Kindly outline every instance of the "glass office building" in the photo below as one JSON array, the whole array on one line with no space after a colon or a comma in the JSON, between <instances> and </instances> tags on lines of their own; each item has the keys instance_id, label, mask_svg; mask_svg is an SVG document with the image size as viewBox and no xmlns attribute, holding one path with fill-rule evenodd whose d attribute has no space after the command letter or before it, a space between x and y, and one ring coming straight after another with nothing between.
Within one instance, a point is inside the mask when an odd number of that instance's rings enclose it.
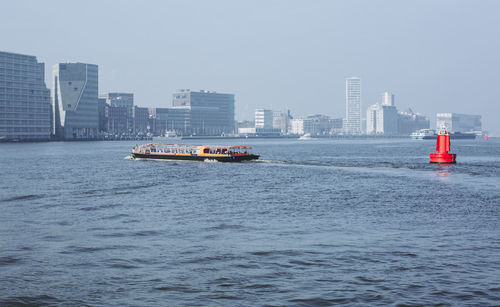
<instances>
[{"instance_id":1,"label":"glass office building","mask_svg":"<svg viewBox=\"0 0 500 307\"><path fill-rule=\"evenodd\" d=\"M0 52L0 141L48 141L50 138L51 113L50 102L50 92L46 86L44 79L44 63L39 63L35 56L4 52Z\"/></svg>"},{"instance_id":2,"label":"glass office building","mask_svg":"<svg viewBox=\"0 0 500 307\"><path fill-rule=\"evenodd\" d=\"M230 133L234 133L234 94L227 94L205 91L194 92L189 90L181 90L173 94L173 107L188 107L190 110L190 131L185 132L193 135L221 135Z\"/></svg>"},{"instance_id":3,"label":"glass office building","mask_svg":"<svg viewBox=\"0 0 500 307\"><path fill-rule=\"evenodd\" d=\"M54 114L53 119L54 133L57 139L95 139L98 135L99 120L98 109L98 66L93 64L77 63L62 63L54 65L53 70L53 82L52 105Z\"/></svg>"}]
</instances>

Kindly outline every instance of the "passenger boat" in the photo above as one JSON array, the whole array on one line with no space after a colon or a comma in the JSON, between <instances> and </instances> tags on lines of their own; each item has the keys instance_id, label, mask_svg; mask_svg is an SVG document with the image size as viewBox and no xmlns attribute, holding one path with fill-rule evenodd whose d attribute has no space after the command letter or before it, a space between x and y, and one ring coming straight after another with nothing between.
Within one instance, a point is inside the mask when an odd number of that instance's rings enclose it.
<instances>
[{"instance_id":1,"label":"passenger boat","mask_svg":"<svg viewBox=\"0 0 500 307\"><path fill-rule=\"evenodd\" d=\"M260 155L251 154L251 147L247 146L227 146L205 145L172 144L167 144L149 143L151 144L137 145L132 151L132 158L160 159L175 160L194 160L198 161L211 160L215 160L221 162L237 162L258 159Z\"/></svg>"}]
</instances>

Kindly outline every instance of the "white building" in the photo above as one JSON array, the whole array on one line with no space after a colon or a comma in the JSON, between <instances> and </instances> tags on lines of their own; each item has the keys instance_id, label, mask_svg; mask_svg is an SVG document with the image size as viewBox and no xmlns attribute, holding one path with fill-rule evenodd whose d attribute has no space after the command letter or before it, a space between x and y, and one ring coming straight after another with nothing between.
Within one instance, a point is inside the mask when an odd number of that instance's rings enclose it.
<instances>
[{"instance_id":1,"label":"white building","mask_svg":"<svg viewBox=\"0 0 500 307\"><path fill-rule=\"evenodd\" d=\"M366 117L366 134L372 134L394 135L398 134L398 115L396 107L391 105L375 104L370 106L367 110Z\"/></svg>"},{"instance_id":2,"label":"white building","mask_svg":"<svg viewBox=\"0 0 500 307\"><path fill-rule=\"evenodd\" d=\"M256 109L255 112L255 128L266 129L272 129L273 127L273 112L272 110L264 109Z\"/></svg>"},{"instance_id":3,"label":"white building","mask_svg":"<svg viewBox=\"0 0 500 307\"><path fill-rule=\"evenodd\" d=\"M361 79L357 77L346 78L346 118L345 123L344 130L346 134L352 134L357 135L361 134L362 129L361 116Z\"/></svg>"},{"instance_id":4,"label":"white building","mask_svg":"<svg viewBox=\"0 0 500 307\"><path fill-rule=\"evenodd\" d=\"M455 132L481 132L482 128L481 115L474 115L451 113L436 113L436 128L439 129L443 127L450 131Z\"/></svg>"},{"instance_id":5,"label":"white building","mask_svg":"<svg viewBox=\"0 0 500 307\"><path fill-rule=\"evenodd\" d=\"M295 118L290 120L290 124L289 131L290 134L299 135L310 134L314 135L318 133L317 132L315 128L316 126L313 120L311 119L297 118Z\"/></svg>"},{"instance_id":6,"label":"white building","mask_svg":"<svg viewBox=\"0 0 500 307\"><path fill-rule=\"evenodd\" d=\"M387 91L382 94L382 105L389 106L395 106L394 97L394 96L391 92L387 92Z\"/></svg>"},{"instance_id":7,"label":"white building","mask_svg":"<svg viewBox=\"0 0 500 307\"><path fill-rule=\"evenodd\" d=\"M53 85L52 100L54 128L56 137L60 139L91 139L97 137L98 127L98 66L93 64L77 63L61 63L53 66Z\"/></svg>"}]
</instances>

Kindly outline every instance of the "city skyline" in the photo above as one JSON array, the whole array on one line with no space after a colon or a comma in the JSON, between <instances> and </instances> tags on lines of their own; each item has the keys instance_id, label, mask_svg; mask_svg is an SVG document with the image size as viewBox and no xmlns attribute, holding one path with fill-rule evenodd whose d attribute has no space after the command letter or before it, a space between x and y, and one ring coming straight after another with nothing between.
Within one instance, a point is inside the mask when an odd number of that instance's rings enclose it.
<instances>
[{"instance_id":1,"label":"city skyline","mask_svg":"<svg viewBox=\"0 0 500 307\"><path fill-rule=\"evenodd\" d=\"M48 66L64 62L82 62L99 64L100 92L134 92L136 105L152 107L169 107L170 99L161 93L172 93L181 88L208 89L236 94L235 116L238 120L251 119L255 108L290 109L299 115L322 113L335 117L344 117L344 79L358 75L363 81L363 115L367 106L377 103L381 91L389 90L398 96L398 107L403 110L409 107L428 116L434 124L436 113L449 112L483 115L483 127L496 135L500 134L500 124L495 120L500 112L497 96L491 90L500 81L495 72L499 60L494 53L500 45L500 40L494 32L499 25L494 13L500 4L492 1L472 2L445 1L437 3L430 1L409 2L383 1L376 4L368 1L346 2L318 2L311 4L296 2L258 2L254 4L238 4L224 1L176 3L152 2L139 6L132 2L122 2L119 7L111 3L90 2L77 14L64 14L71 11L72 5L61 1L42 3L26 1L6 3L0 19L3 40L2 51L34 55ZM35 29L28 23L17 25L24 40L10 33L16 17L22 15L38 25ZM72 25L62 29L65 39L61 41L54 29L60 29L50 17L54 11L60 12L57 23ZM188 23L172 11L189 11L192 17ZM45 82L50 86L50 70L45 71ZM94 25L84 26L89 18L97 21Z\"/></svg>"}]
</instances>

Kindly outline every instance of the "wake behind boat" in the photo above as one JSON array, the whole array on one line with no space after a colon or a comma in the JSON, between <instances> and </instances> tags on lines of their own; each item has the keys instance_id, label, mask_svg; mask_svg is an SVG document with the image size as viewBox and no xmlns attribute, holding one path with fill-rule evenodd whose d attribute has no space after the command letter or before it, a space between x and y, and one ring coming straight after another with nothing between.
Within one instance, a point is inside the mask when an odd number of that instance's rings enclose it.
<instances>
[{"instance_id":1,"label":"wake behind boat","mask_svg":"<svg viewBox=\"0 0 500 307\"><path fill-rule=\"evenodd\" d=\"M149 143L151 144L137 145L132 151L132 158L160 159L175 160L193 160L197 161L214 160L221 162L237 162L258 159L259 155L252 154L251 151L252 148L248 146L227 146L205 145L170 144L165 144Z\"/></svg>"}]
</instances>

